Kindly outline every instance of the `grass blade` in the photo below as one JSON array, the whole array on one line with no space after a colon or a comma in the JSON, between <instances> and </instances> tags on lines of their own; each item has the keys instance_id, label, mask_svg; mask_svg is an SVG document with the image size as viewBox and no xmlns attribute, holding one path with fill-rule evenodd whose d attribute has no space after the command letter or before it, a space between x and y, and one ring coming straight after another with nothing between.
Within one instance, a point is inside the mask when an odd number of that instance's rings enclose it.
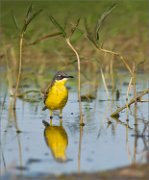
<instances>
[{"instance_id":1,"label":"grass blade","mask_svg":"<svg viewBox=\"0 0 149 180\"><path fill-rule=\"evenodd\" d=\"M34 18L42 12L42 9L41 9L37 11L31 15L31 10L32 9L31 6L29 8L25 18L24 24L21 32L21 34L25 32L27 28L30 23ZM29 14L30 14L30 15ZM30 17L29 17L30 16Z\"/></svg>"},{"instance_id":2,"label":"grass blade","mask_svg":"<svg viewBox=\"0 0 149 180\"><path fill-rule=\"evenodd\" d=\"M110 6L108 10L104 12L98 20L95 30L95 39L98 40L99 40L99 30L100 30L103 23L108 16L113 10L117 5L117 3L113 4L112 6Z\"/></svg>"},{"instance_id":3,"label":"grass blade","mask_svg":"<svg viewBox=\"0 0 149 180\"><path fill-rule=\"evenodd\" d=\"M44 10L41 9L39 10L32 14L32 15L29 19L27 23L27 27L31 21Z\"/></svg>"},{"instance_id":4,"label":"grass blade","mask_svg":"<svg viewBox=\"0 0 149 180\"><path fill-rule=\"evenodd\" d=\"M19 30L19 26L17 22L16 18L12 10L11 12L13 21L15 26L17 30Z\"/></svg>"},{"instance_id":5,"label":"grass blade","mask_svg":"<svg viewBox=\"0 0 149 180\"><path fill-rule=\"evenodd\" d=\"M65 36L66 38L66 33L63 27L55 20L53 16L50 15L49 17L51 21L55 26L56 28L62 32L64 38Z\"/></svg>"},{"instance_id":6,"label":"grass blade","mask_svg":"<svg viewBox=\"0 0 149 180\"><path fill-rule=\"evenodd\" d=\"M31 4L28 9L25 17L26 17L25 19L27 22L31 14L32 10L32 4Z\"/></svg>"},{"instance_id":7,"label":"grass blade","mask_svg":"<svg viewBox=\"0 0 149 180\"><path fill-rule=\"evenodd\" d=\"M71 33L70 38L72 36L78 27L80 20L80 18L78 18L76 23L71 29Z\"/></svg>"}]
</instances>

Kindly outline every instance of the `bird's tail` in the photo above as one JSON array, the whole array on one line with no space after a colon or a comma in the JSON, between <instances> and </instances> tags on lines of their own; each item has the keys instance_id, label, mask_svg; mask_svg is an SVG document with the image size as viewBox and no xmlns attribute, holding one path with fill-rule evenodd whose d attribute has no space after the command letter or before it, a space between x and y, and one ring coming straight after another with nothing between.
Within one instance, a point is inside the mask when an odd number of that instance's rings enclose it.
<instances>
[{"instance_id":1,"label":"bird's tail","mask_svg":"<svg viewBox=\"0 0 149 180\"><path fill-rule=\"evenodd\" d=\"M45 127L51 126L49 124L49 123L43 120L42 122Z\"/></svg>"},{"instance_id":2,"label":"bird's tail","mask_svg":"<svg viewBox=\"0 0 149 180\"><path fill-rule=\"evenodd\" d=\"M42 111L45 111L47 108L45 105L42 109Z\"/></svg>"}]
</instances>

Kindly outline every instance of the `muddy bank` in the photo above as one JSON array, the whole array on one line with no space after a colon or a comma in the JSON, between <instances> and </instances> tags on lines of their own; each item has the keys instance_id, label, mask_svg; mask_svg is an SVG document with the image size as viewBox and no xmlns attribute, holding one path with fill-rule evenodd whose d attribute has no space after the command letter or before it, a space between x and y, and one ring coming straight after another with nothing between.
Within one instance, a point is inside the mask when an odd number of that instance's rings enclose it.
<instances>
[{"instance_id":1,"label":"muddy bank","mask_svg":"<svg viewBox=\"0 0 149 180\"><path fill-rule=\"evenodd\" d=\"M40 179L45 180L51 179L49 180L82 180L80 179L87 180L91 180L89 179L96 180L103 179L114 180L118 179L119 180L125 180L132 179L136 180L138 179L145 180L149 179L149 164L145 164L141 165L133 165L116 169L102 172L90 173L82 173L78 174L62 175L57 176L55 175L48 175L40 174L37 176L31 177L18 175L5 174L7 175L3 176L1 180L27 180L25 179L32 180L36 180Z\"/></svg>"}]
</instances>

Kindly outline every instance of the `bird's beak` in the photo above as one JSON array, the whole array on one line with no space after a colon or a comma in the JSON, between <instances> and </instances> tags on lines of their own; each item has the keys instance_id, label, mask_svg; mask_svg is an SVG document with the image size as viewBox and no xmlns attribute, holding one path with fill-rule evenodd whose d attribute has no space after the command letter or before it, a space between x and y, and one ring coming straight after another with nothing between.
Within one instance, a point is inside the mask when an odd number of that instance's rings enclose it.
<instances>
[{"instance_id":1,"label":"bird's beak","mask_svg":"<svg viewBox=\"0 0 149 180\"><path fill-rule=\"evenodd\" d=\"M66 75L65 78L75 78L72 76Z\"/></svg>"}]
</instances>

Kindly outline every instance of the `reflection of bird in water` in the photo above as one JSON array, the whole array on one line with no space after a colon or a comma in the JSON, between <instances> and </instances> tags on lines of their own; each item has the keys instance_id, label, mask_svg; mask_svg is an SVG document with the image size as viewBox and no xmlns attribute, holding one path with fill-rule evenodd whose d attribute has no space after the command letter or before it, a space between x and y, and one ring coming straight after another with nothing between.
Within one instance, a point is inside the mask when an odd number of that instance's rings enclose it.
<instances>
[{"instance_id":1,"label":"reflection of bird in water","mask_svg":"<svg viewBox=\"0 0 149 180\"><path fill-rule=\"evenodd\" d=\"M66 161L66 150L68 143L68 137L66 132L62 125L58 126L53 126L48 123L44 121L43 122L43 123L45 126L44 134L45 140L48 146L51 150L53 157L58 161L62 162Z\"/></svg>"},{"instance_id":2,"label":"reflection of bird in water","mask_svg":"<svg viewBox=\"0 0 149 180\"><path fill-rule=\"evenodd\" d=\"M55 110L60 110L60 116L62 119L62 111L67 102L68 98L68 91L65 85L67 81L69 78L73 78L73 76L70 76L66 74L63 72L57 72L53 79L52 83L49 85L45 93L44 94L44 100L45 108L44 106L43 110L49 109L50 111L50 119L52 119L52 111Z\"/></svg>"}]
</instances>

